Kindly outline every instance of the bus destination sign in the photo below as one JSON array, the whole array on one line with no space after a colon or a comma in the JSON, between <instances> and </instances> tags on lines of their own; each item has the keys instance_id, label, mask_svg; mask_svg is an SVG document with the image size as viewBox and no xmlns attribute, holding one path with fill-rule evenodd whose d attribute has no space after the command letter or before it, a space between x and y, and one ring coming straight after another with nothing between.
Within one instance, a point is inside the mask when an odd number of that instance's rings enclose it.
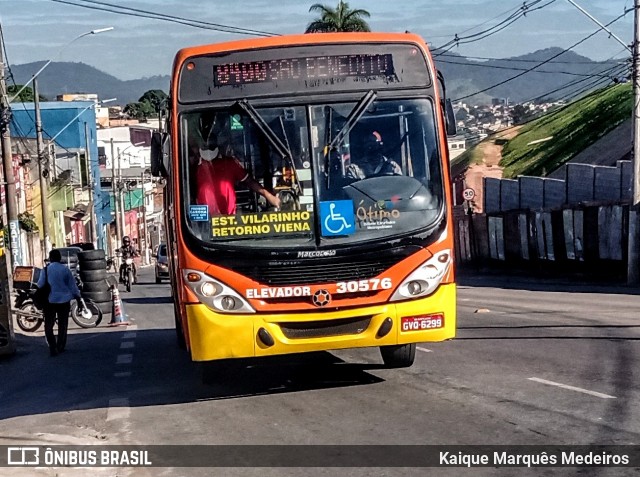
<instances>
[{"instance_id":1,"label":"bus destination sign","mask_svg":"<svg viewBox=\"0 0 640 477\"><path fill-rule=\"evenodd\" d=\"M331 55L255 61L220 64L213 67L214 83L215 87L238 86L292 80L317 80L326 79L383 77L388 80L393 80L395 76L392 54L351 54L347 55Z\"/></svg>"}]
</instances>

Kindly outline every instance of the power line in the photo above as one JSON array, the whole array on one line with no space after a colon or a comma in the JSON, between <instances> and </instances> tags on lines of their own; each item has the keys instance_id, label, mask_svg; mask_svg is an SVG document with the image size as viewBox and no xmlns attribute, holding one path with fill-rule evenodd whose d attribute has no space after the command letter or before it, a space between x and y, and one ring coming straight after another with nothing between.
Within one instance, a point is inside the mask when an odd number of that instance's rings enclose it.
<instances>
[{"instance_id":1,"label":"power line","mask_svg":"<svg viewBox=\"0 0 640 477\"><path fill-rule=\"evenodd\" d=\"M481 40L493 35L506 28L522 17L526 16L526 14L536 10L539 10L555 2L555 0L550 0L543 5L532 8L544 0L535 0L529 3L525 2L513 13L497 24L489 28L474 34L460 37L457 33L453 39L437 48L434 50L441 50L446 48L451 45L456 46ZM437 53L434 57L439 56Z\"/></svg>"},{"instance_id":2,"label":"power line","mask_svg":"<svg viewBox=\"0 0 640 477\"><path fill-rule=\"evenodd\" d=\"M504 62L525 63L537 63L541 60L528 59L510 58L484 57L461 55L459 54L440 54L439 56L455 58L463 58L469 60L484 60ZM550 61L549 64L569 64L574 65L583 64L587 65L598 64L615 61L613 57L607 60L601 61L597 61L593 60L589 61Z\"/></svg>"},{"instance_id":3,"label":"power line","mask_svg":"<svg viewBox=\"0 0 640 477\"><path fill-rule=\"evenodd\" d=\"M261 31L208 22L170 15L163 14L149 11L100 2L92 0L49 0L49 1L78 7L141 18L147 18L175 23L196 28L218 31L226 33L234 33L243 35L264 36L278 36L274 33ZM88 4L81 4L76 1L82 1Z\"/></svg>"},{"instance_id":4,"label":"power line","mask_svg":"<svg viewBox=\"0 0 640 477\"><path fill-rule=\"evenodd\" d=\"M515 71L526 71L528 69L522 68L494 65L475 63L456 62L452 61L442 60L438 60L439 63L460 65L472 67L479 67L493 69L497 69ZM567 75L588 77L590 78L594 76L593 74L571 72L565 71L557 71L541 70L537 70L536 73L555 74L563 74Z\"/></svg>"},{"instance_id":5,"label":"power line","mask_svg":"<svg viewBox=\"0 0 640 477\"><path fill-rule=\"evenodd\" d=\"M594 36L601 31L602 28L598 28L596 31L585 37L574 44L547 59L516 75L498 83L475 92L456 99L453 101L459 101L490 90L507 83L524 75L547 63L579 45ZM607 27L624 17L629 12L625 12L607 24Z\"/></svg>"},{"instance_id":6,"label":"power line","mask_svg":"<svg viewBox=\"0 0 640 477\"><path fill-rule=\"evenodd\" d=\"M617 74L621 74L628 66L627 62L611 65L610 61L614 58L627 50L624 49L617 52L609 58L601 63L599 63L587 72L594 76L599 75L609 75L609 77ZM573 80L551 91L549 91L543 94L525 101L524 102L536 101L557 92L588 80L590 78L584 78L582 79ZM602 69L601 67L605 66L610 65L608 68Z\"/></svg>"}]
</instances>

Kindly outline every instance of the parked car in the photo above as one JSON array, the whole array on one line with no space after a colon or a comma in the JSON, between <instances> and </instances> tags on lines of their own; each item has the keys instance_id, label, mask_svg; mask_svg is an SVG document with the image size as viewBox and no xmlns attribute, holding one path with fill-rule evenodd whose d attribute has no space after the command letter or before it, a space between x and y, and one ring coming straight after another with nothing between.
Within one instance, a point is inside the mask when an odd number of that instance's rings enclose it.
<instances>
[{"instance_id":1,"label":"parked car","mask_svg":"<svg viewBox=\"0 0 640 477\"><path fill-rule=\"evenodd\" d=\"M155 279L157 284L160 284L163 278L169 279L169 274L167 253L167 249L166 244L160 244L157 250L155 257L156 261L155 268Z\"/></svg>"}]
</instances>

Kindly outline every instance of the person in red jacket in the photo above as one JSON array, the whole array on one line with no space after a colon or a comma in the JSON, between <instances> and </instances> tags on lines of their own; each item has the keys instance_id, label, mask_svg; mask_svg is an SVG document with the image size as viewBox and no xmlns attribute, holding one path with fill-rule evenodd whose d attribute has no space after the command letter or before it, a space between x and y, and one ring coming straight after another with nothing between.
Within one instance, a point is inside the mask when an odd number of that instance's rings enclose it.
<instances>
[{"instance_id":1,"label":"person in red jacket","mask_svg":"<svg viewBox=\"0 0 640 477\"><path fill-rule=\"evenodd\" d=\"M199 148L199 156L195 172L197 189L196 204L208 206L210 215L234 215L236 211L236 200L235 185L242 182L250 189L261 195L274 207L280 208L280 199L267 190L249 174L236 158L222 154L220 148L215 140L209 139L206 144Z\"/></svg>"}]
</instances>

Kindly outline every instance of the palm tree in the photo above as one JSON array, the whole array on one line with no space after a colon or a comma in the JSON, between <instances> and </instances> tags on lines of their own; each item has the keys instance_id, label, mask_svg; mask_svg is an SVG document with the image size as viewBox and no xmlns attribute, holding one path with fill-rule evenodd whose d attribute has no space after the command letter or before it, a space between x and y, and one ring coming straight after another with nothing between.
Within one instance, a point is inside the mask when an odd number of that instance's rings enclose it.
<instances>
[{"instance_id":1,"label":"palm tree","mask_svg":"<svg viewBox=\"0 0 640 477\"><path fill-rule=\"evenodd\" d=\"M362 32L371 31L370 27L363 17L369 18L371 14L367 11L362 9L357 9L351 10L348 3L340 0L336 9L320 4L315 4L310 7L309 12L320 12L320 17L309 24L306 29L305 33L349 32Z\"/></svg>"}]
</instances>

